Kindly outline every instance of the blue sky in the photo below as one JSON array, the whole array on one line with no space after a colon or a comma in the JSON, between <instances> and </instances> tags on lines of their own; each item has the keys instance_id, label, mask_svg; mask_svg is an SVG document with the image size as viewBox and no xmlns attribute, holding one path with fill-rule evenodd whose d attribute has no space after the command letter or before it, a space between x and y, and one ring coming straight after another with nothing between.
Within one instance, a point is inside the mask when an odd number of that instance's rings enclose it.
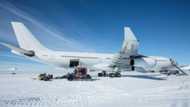
<instances>
[{"instance_id":1,"label":"blue sky","mask_svg":"<svg viewBox=\"0 0 190 107\"><path fill-rule=\"evenodd\" d=\"M123 38L123 26L129 26L140 41L140 47L139 52L145 55L152 55L170 57L175 58L179 63L186 64L190 63L189 55L190 55L190 15L190 4L189 0L125 0L0 0L0 41L17 45L16 39L10 25L10 21L21 21L26 24L38 39L46 46L51 49L67 51L81 51L100 52L113 53L118 52L121 46ZM22 65L27 63L39 65L39 64L11 54L8 49L0 46L0 67L5 68L10 64L14 64L17 66Z\"/></svg>"}]
</instances>

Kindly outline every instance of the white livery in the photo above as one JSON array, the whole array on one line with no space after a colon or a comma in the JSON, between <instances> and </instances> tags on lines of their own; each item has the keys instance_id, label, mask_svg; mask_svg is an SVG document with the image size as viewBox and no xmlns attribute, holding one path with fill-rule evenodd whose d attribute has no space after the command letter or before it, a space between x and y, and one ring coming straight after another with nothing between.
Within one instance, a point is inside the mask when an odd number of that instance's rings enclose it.
<instances>
[{"instance_id":1,"label":"white livery","mask_svg":"<svg viewBox=\"0 0 190 107\"><path fill-rule=\"evenodd\" d=\"M148 72L159 72L163 70L167 70L175 68L177 68L173 66L176 65L175 61L169 58L150 56L145 56L138 53L138 50L139 42L129 27L125 27L124 30L124 39L122 47L120 51L120 52L113 54L97 53L79 52L74 52L56 51L49 49L43 46L33 35L26 27L23 23L17 22L11 22L12 26L18 42L19 46L20 47L16 47L12 45L5 43L0 43L3 45L11 49L12 52L18 55L26 56L27 57L33 59L37 59L43 62L48 64L52 64L61 67L68 68L72 68L78 66L84 66L90 69L100 70L113 71L130 71L132 70Z\"/></svg>"}]
</instances>

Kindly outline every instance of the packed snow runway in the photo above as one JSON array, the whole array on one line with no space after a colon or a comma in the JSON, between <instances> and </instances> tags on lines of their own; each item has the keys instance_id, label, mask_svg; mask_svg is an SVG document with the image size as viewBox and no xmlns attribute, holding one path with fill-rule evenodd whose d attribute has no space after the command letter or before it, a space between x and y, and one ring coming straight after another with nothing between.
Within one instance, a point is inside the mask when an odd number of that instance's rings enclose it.
<instances>
[{"instance_id":1,"label":"packed snow runway","mask_svg":"<svg viewBox=\"0 0 190 107\"><path fill-rule=\"evenodd\" d=\"M93 81L68 81L65 79L59 79L51 81L44 81L34 80L33 78L37 76L37 74L19 74L15 75L7 74L0 74L0 103L1 107L127 107L186 107L190 107L190 76L166 76L158 74L147 74L130 72L125 74L120 78L101 78L93 77L97 79Z\"/></svg>"}]
</instances>

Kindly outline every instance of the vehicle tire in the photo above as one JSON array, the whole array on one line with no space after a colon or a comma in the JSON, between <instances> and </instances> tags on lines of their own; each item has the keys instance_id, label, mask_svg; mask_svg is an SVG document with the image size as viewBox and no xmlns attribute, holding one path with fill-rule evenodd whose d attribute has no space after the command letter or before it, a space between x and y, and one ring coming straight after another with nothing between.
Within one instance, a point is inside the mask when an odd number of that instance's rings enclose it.
<instances>
[{"instance_id":1,"label":"vehicle tire","mask_svg":"<svg viewBox=\"0 0 190 107\"><path fill-rule=\"evenodd\" d=\"M104 70L103 69L102 74L105 78L107 76L107 72Z\"/></svg>"},{"instance_id":2,"label":"vehicle tire","mask_svg":"<svg viewBox=\"0 0 190 107\"><path fill-rule=\"evenodd\" d=\"M68 79L70 81L71 81L75 78L74 77L72 74L68 74L67 80Z\"/></svg>"},{"instance_id":3,"label":"vehicle tire","mask_svg":"<svg viewBox=\"0 0 190 107\"><path fill-rule=\"evenodd\" d=\"M103 73L98 73L98 77L102 77L103 75Z\"/></svg>"},{"instance_id":4,"label":"vehicle tire","mask_svg":"<svg viewBox=\"0 0 190 107\"><path fill-rule=\"evenodd\" d=\"M115 77L121 77L121 73L120 72L116 72L115 75Z\"/></svg>"},{"instance_id":5,"label":"vehicle tire","mask_svg":"<svg viewBox=\"0 0 190 107\"><path fill-rule=\"evenodd\" d=\"M49 81L50 79L48 77L44 77L43 81L44 80L45 81Z\"/></svg>"},{"instance_id":6,"label":"vehicle tire","mask_svg":"<svg viewBox=\"0 0 190 107\"><path fill-rule=\"evenodd\" d=\"M87 73L86 79L91 79L91 76L88 74Z\"/></svg>"}]
</instances>

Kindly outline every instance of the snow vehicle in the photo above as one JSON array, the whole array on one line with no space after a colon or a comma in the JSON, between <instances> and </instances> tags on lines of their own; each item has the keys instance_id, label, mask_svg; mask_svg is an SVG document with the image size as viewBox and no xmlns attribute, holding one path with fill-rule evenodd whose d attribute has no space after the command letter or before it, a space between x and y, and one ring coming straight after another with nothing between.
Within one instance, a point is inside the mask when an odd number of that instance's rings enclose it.
<instances>
[{"instance_id":1,"label":"snow vehicle","mask_svg":"<svg viewBox=\"0 0 190 107\"><path fill-rule=\"evenodd\" d=\"M68 73L67 76L67 80L71 81L74 80L86 80L91 79L91 77L88 73L87 75L87 68L83 67L78 67L76 68L75 68L73 73Z\"/></svg>"},{"instance_id":2,"label":"snow vehicle","mask_svg":"<svg viewBox=\"0 0 190 107\"><path fill-rule=\"evenodd\" d=\"M42 73L44 74L39 74L38 79L40 80L47 81L51 81L49 80L53 79L53 75L51 74Z\"/></svg>"}]
</instances>

